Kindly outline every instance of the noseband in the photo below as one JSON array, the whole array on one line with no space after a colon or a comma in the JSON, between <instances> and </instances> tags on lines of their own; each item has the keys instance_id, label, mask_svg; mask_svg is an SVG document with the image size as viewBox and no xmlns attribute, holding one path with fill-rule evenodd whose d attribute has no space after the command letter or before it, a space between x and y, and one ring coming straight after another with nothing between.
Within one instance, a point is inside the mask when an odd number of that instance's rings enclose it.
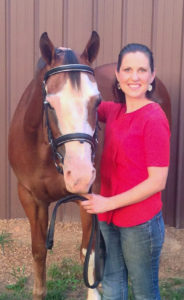
<instances>
[{"instance_id":1,"label":"noseband","mask_svg":"<svg viewBox=\"0 0 184 300\"><path fill-rule=\"evenodd\" d=\"M64 65L53 68L47 72L45 73L44 78L42 85L43 93L43 100L44 108L46 119L46 124L48 136L48 140L51 147L54 161L56 167L59 173L63 174L63 172L62 168L58 165L57 160L58 159L63 165L64 163L64 156L60 153L57 150L57 148L68 142L75 141L79 141L80 143L87 142L91 145L92 151L92 162L94 162L96 144L97 142L97 133L98 121L96 122L96 126L95 131L93 136L83 133L74 133L63 135L55 139L53 136L49 121L48 113L48 109L51 108L49 103L46 99L47 94L46 87L46 83L49 77L56 74L61 73L75 71L84 72L92 74L94 77L94 70L90 67L86 65L80 64L67 64L69 65Z\"/></svg>"}]
</instances>

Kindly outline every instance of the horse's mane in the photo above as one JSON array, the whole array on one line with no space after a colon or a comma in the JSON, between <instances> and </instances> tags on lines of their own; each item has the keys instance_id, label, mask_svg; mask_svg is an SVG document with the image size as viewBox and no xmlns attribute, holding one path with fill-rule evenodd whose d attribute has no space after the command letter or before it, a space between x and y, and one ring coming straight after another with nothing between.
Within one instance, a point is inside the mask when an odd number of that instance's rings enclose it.
<instances>
[{"instance_id":1,"label":"horse's mane","mask_svg":"<svg viewBox=\"0 0 184 300\"><path fill-rule=\"evenodd\" d=\"M62 55L64 54L63 62L62 65L73 64L79 64L78 58L77 57L73 51L71 49L63 50L59 48L56 48L55 51L55 55L56 59L60 57L61 53ZM67 73L70 79L71 83L73 87L77 86L79 89L80 85L80 72L76 71L69 71ZM46 65L46 64L42 57L40 57L37 64L37 70L42 70Z\"/></svg>"}]
</instances>

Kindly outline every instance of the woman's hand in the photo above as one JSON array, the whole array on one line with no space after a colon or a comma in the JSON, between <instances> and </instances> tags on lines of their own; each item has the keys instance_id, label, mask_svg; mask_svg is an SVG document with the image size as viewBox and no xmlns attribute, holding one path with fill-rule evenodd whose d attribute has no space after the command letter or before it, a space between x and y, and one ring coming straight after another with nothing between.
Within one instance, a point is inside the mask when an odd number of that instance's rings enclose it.
<instances>
[{"instance_id":1,"label":"woman's hand","mask_svg":"<svg viewBox=\"0 0 184 300\"><path fill-rule=\"evenodd\" d=\"M113 209L112 206L112 202L111 198L100 196L102 195L92 194L85 194L81 196L83 196L87 198L89 200L82 201L81 204L82 206L88 213L93 214L103 213Z\"/></svg>"}]
</instances>

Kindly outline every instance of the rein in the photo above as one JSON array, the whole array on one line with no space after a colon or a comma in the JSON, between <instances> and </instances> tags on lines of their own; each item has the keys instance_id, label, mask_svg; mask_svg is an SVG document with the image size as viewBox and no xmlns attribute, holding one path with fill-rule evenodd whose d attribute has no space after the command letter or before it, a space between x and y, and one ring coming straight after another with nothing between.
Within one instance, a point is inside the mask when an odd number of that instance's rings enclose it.
<instances>
[{"instance_id":1,"label":"rein","mask_svg":"<svg viewBox=\"0 0 184 300\"><path fill-rule=\"evenodd\" d=\"M101 233L98 220L96 215L94 213L92 216L92 229L90 238L85 259L83 273L84 282L87 287L92 289L97 287L102 280L103 278L104 267L105 261L105 245L103 237ZM61 204L70 202L74 200L79 200L84 201L88 199L84 197L76 194L75 194L64 197L59 200L58 200L53 210L49 228L47 233L46 246L47 249L52 249L53 245L54 233L55 223L57 210L58 208ZM91 252L94 240L95 242L95 282L92 284L89 283L88 276L88 269L90 257ZM96 235L95 237L95 233L96 231Z\"/></svg>"},{"instance_id":2,"label":"rein","mask_svg":"<svg viewBox=\"0 0 184 300\"><path fill-rule=\"evenodd\" d=\"M57 162L57 158L63 165L64 163L64 156L60 153L57 150L58 147L68 142L75 141L79 141L80 143L87 142L91 145L92 149L92 161L94 162L95 155L95 151L96 143L98 142L97 135L98 123L98 119L96 122L96 126L95 131L93 136L83 133L74 133L63 135L55 139L53 136L49 120L48 113L48 109L51 108L49 103L46 99L47 94L46 87L46 83L49 77L56 74L66 72L76 71L89 73L93 75L94 77L94 70L90 67L86 65L80 64L67 64L69 65L64 65L53 68L47 72L45 73L43 82L42 83L43 98L43 102L46 119L46 124L49 144L50 144L52 151L53 158L56 168L57 169L59 173L63 174L63 170L62 169Z\"/></svg>"}]
</instances>

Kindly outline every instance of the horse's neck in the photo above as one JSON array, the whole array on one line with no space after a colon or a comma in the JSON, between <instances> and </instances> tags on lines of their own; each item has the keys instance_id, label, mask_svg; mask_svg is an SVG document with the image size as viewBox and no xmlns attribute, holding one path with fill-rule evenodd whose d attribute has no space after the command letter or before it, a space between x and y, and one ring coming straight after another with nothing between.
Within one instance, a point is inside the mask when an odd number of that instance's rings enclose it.
<instances>
[{"instance_id":1,"label":"horse's neck","mask_svg":"<svg viewBox=\"0 0 184 300\"><path fill-rule=\"evenodd\" d=\"M43 105L42 86L42 82L40 78L39 79L35 78L30 84L26 90L23 96L25 99L26 103L25 120L24 118L25 125L24 123L25 127L26 128L30 131L32 131L37 130L37 129L43 121Z\"/></svg>"}]
</instances>

